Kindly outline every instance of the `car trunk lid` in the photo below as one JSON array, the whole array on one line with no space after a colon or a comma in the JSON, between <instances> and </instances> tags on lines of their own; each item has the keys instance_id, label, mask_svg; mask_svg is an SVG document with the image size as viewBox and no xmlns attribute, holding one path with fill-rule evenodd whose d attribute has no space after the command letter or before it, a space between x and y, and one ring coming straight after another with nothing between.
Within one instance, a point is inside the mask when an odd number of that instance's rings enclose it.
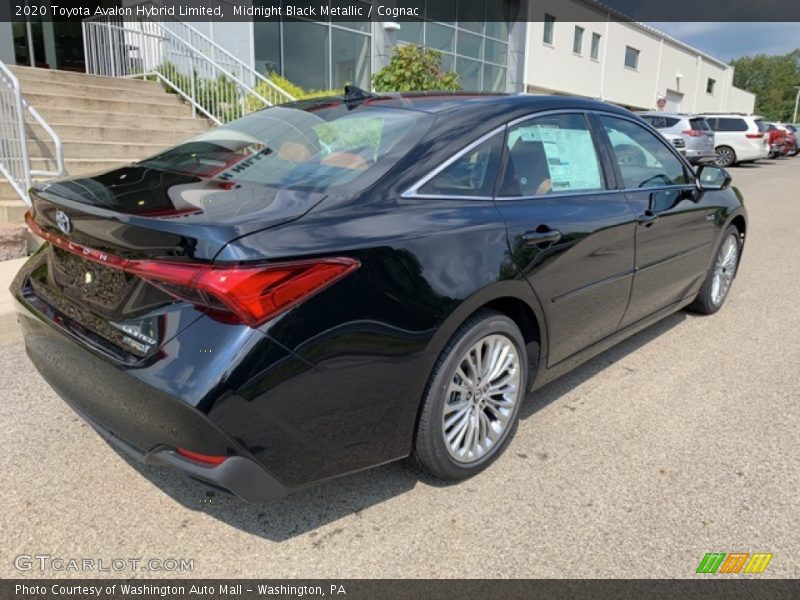
<instances>
[{"instance_id":1,"label":"car trunk lid","mask_svg":"<svg viewBox=\"0 0 800 600\"><path fill-rule=\"evenodd\" d=\"M180 268L209 268L220 249L234 239L297 219L324 199L323 194L271 189L261 186L233 183L133 166L101 175L42 185L32 190L33 207L27 218L32 231L52 243L41 251L27 282L28 292L56 322L69 322L104 345L111 345L126 361L144 357L155 351L192 318L214 307L214 302L198 291L197 302L192 303L194 289L178 296L191 302L178 302L168 282L157 286L144 274L150 265L164 265L181 275Z\"/></svg>"}]
</instances>

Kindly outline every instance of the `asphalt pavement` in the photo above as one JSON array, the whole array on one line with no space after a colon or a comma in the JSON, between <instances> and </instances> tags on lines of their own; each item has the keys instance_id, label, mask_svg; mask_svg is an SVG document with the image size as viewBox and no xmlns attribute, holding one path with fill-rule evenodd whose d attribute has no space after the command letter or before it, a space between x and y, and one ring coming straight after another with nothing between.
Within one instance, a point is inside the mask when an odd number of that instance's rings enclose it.
<instances>
[{"instance_id":1,"label":"asphalt pavement","mask_svg":"<svg viewBox=\"0 0 800 600\"><path fill-rule=\"evenodd\" d=\"M691 577L706 552L768 552L774 555L762 577L800 577L800 242L800 160L799 156L730 169L744 196L751 219L741 268L725 307L711 318L680 312L626 341L527 398L517 436L504 456L483 474L458 485L441 485L402 462L337 480L276 502L249 505L159 468L134 465L114 452L56 396L31 366L16 336L0 336L0 467L3 505L0 514L0 577L166 576L199 577L518 577ZM122 571L69 571L69 561L42 572L34 555L93 561L94 569L128 561ZM193 571L172 571L170 559L192 561ZM130 559L162 561L143 565L131 570Z\"/></svg>"}]
</instances>

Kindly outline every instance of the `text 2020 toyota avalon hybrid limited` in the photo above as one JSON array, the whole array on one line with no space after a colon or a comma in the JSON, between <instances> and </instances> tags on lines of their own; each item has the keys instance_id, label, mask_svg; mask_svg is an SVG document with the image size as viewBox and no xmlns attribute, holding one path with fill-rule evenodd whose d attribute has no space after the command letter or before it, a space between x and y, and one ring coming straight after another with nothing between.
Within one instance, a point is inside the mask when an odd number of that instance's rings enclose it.
<instances>
[{"instance_id":1,"label":"text 2020 toyota avalon hybrid limited","mask_svg":"<svg viewBox=\"0 0 800 600\"><path fill-rule=\"evenodd\" d=\"M450 481L475 475L499 456L513 437L524 395L627 336L688 305L700 313L715 313L725 301L739 262L746 231L746 212L724 169L703 166L697 173L654 129L629 112L600 102L564 97L447 94L374 96L350 89L344 97L289 104L257 112L126 168L34 187L28 225L47 241L19 273L12 286L29 356L44 378L110 442L148 463L163 464L252 501L274 497L328 478L412 455L428 472Z\"/></svg>"}]
</instances>

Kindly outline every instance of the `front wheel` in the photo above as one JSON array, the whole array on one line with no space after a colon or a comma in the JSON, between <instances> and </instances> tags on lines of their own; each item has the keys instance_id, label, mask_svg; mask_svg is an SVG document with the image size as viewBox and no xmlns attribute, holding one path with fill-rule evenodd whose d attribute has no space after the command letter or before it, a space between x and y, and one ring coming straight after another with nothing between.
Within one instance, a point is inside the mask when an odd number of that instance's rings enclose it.
<instances>
[{"instance_id":1,"label":"front wheel","mask_svg":"<svg viewBox=\"0 0 800 600\"><path fill-rule=\"evenodd\" d=\"M483 470L501 454L515 433L528 375L528 364L524 341L520 330L511 319L494 311L482 310L464 323L450 340L437 361L426 389L416 433L413 456L419 465L434 476L448 480L466 479Z\"/></svg>"},{"instance_id":2,"label":"front wheel","mask_svg":"<svg viewBox=\"0 0 800 600\"><path fill-rule=\"evenodd\" d=\"M717 249L714 261L697 296L689 308L694 311L703 314L712 314L718 311L725 302L737 270L741 251L740 237L737 227L729 226L726 230Z\"/></svg>"},{"instance_id":3,"label":"front wheel","mask_svg":"<svg viewBox=\"0 0 800 600\"><path fill-rule=\"evenodd\" d=\"M715 165L721 167L726 168L734 165L736 161L736 155L733 149L727 146L721 146L716 148L715 153Z\"/></svg>"}]
</instances>

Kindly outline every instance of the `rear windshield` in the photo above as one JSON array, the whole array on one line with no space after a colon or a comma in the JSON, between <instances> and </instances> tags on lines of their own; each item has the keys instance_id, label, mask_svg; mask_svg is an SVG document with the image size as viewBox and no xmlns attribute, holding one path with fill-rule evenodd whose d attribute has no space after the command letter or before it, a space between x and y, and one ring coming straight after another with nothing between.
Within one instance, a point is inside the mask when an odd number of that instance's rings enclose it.
<instances>
[{"instance_id":1,"label":"rear windshield","mask_svg":"<svg viewBox=\"0 0 800 600\"><path fill-rule=\"evenodd\" d=\"M268 108L214 129L141 162L142 166L223 181L318 191L348 184L363 189L375 182L415 146L431 126L434 117L424 112L373 105L348 106L339 100Z\"/></svg>"},{"instance_id":2,"label":"rear windshield","mask_svg":"<svg viewBox=\"0 0 800 600\"><path fill-rule=\"evenodd\" d=\"M758 128L758 131L763 133L769 130L769 125L762 119L755 119L755 122Z\"/></svg>"},{"instance_id":3,"label":"rear windshield","mask_svg":"<svg viewBox=\"0 0 800 600\"><path fill-rule=\"evenodd\" d=\"M680 121L680 119L671 117L667 117L658 115L641 115L641 118L645 120L655 128L659 129L663 129L673 127Z\"/></svg>"},{"instance_id":4,"label":"rear windshield","mask_svg":"<svg viewBox=\"0 0 800 600\"><path fill-rule=\"evenodd\" d=\"M691 129L696 130L708 131L711 129L708 123L705 118L690 118Z\"/></svg>"}]
</instances>

